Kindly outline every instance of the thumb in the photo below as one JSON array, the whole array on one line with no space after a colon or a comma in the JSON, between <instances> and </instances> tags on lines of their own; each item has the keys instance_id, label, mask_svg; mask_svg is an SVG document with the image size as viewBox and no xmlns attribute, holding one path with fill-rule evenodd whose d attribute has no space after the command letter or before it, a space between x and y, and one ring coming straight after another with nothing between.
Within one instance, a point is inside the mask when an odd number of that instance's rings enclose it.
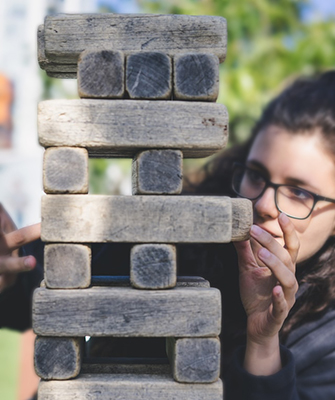
<instances>
[{"instance_id":1,"label":"thumb","mask_svg":"<svg viewBox=\"0 0 335 400\"><path fill-rule=\"evenodd\" d=\"M258 267L251 247L250 240L246 240L248 241L234 242L234 245L237 252L238 257L238 261L240 268L248 269L246 268L249 267Z\"/></svg>"}]
</instances>

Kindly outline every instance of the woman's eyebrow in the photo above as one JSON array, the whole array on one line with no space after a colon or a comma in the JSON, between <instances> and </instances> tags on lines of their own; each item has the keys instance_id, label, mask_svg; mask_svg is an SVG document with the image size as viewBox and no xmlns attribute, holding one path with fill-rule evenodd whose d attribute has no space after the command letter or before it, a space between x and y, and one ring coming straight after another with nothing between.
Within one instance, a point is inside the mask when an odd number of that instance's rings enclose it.
<instances>
[{"instance_id":1,"label":"woman's eyebrow","mask_svg":"<svg viewBox=\"0 0 335 400\"><path fill-rule=\"evenodd\" d=\"M246 161L246 164L248 167L253 166L257 168L258 169L262 170L265 174L269 176L269 172L265 166L260 162L256 160L251 159Z\"/></svg>"}]
</instances>

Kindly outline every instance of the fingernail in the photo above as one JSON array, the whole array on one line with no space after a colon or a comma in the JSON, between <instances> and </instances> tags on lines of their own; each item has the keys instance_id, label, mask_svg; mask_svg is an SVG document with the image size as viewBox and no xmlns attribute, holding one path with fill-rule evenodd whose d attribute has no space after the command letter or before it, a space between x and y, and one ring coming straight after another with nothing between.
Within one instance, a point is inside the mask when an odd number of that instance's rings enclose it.
<instances>
[{"instance_id":1,"label":"fingernail","mask_svg":"<svg viewBox=\"0 0 335 400\"><path fill-rule=\"evenodd\" d=\"M258 253L261 258L265 259L270 257L270 253L267 249L263 248L259 250L259 253Z\"/></svg>"},{"instance_id":2,"label":"fingernail","mask_svg":"<svg viewBox=\"0 0 335 400\"><path fill-rule=\"evenodd\" d=\"M259 236L262 232L262 229L256 225L252 225L251 230L251 234L255 236Z\"/></svg>"},{"instance_id":3,"label":"fingernail","mask_svg":"<svg viewBox=\"0 0 335 400\"><path fill-rule=\"evenodd\" d=\"M24 262L24 266L28 268L33 268L34 266L34 261L35 261L33 257L28 256L28 257L25 258Z\"/></svg>"},{"instance_id":4,"label":"fingernail","mask_svg":"<svg viewBox=\"0 0 335 400\"><path fill-rule=\"evenodd\" d=\"M284 224L288 222L289 220L289 218L286 214L282 213L281 213L279 217Z\"/></svg>"}]
</instances>

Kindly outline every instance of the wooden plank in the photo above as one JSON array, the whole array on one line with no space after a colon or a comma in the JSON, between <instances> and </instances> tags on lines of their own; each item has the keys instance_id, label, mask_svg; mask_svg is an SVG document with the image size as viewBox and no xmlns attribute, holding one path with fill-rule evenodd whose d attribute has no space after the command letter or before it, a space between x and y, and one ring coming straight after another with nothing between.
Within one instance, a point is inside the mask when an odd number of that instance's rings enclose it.
<instances>
[{"instance_id":1,"label":"wooden plank","mask_svg":"<svg viewBox=\"0 0 335 400\"><path fill-rule=\"evenodd\" d=\"M135 100L102 100L76 99L74 100L49 100L40 102L38 112L38 127L40 144L45 147L61 146L84 147L88 149L91 155L99 155L100 151L103 156L132 157L141 150L156 149L178 149L182 151L185 157L205 157L218 151L226 145L228 133L228 114L224 105L215 103Z\"/></svg>"},{"instance_id":2,"label":"wooden plank","mask_svg":"<svg viewBox=\"0 0 335 400\"><path fill-rule=\"evenodd\" d=\"M43 336L77 337L88 336L148 337L199 337L216 336L220 333L221 325L221 296L219 290L212 288L175 288L163 291L162 290L144 291L131 288L94 287L89 289L55 290L39 288L34 292L33 301L33 327L36 334Z\"/></svg>"},{"instance_id":3,"label":"wooden plank","mask_svg":"<svg viewBox=\"0 0 335 400\"><path fill-rule=\"evenodd\" d=\"M175 382L169 375L158 375L152 376L148 375L108 374L84 374L76 379L67 381L41 381L38 390L38 400L75 400L79 399L106 400L116 399L121 400L195 400L223 400L223 386L221 380L211 384L183 384Z\"/></svg>"},{"instance_id":4,"label":"wooden plank","mask_svg":"<svg viewBox=\"0 0 335 400\"><path fill-rule=\"evenodd\" d=\"M45 246L44 255L44 274L46 287L53 289L66 289L85 288L91 285L91 250L89 246L77 244L50 244Z\"/></svg>"},{"instance_id":5,"label":"wooden plank","mask_svg":"<svg viewBox=\"0 0 335 400\"><path fill-rule=\"evenodd\" d=\"M43 241L48 242L86 243L99 242L162 243L225 243L231 241L232 219L231 199L227 197L193 196L116 196L94 195L47 195L42 197L42 218L41 237Z\"/></svg>"},{"instance_id":6,"label":"wooden plank","mask_svg":"<svg viewBox=\"0 0 335 400\"><path fill-rule=\"evenodd\" d=\"M180 194L182 190L183 166L183 155L181 151L177 150L150 150L139 153L134 159L132 165L132 194L154 194L158 195L167 194Z\"/></svg>"},{"instance_id":7,"label":"wooden plank","mask_svg":"<svg viewBox=\"0 0 335 400\"><path fill-rule=\"evenodd\" d=\"M204 101L216 101L219 93L219 60L217 56L213 54L206 54L189 53L185 54L180 54L174 58L174 99Z\"/></svg>"},{"instance_id":8,"label":"wooden plank","mask_svg":"<svg viewBox=\"0 0 335 400\"><path fill-rule=\"evenodd\" d=\"M128 56L126 60L126 89L131 99L170 99L172 94L172 62L170 57L163 53L159 52L140 52Z\"/></svg>"},{"instance_id":9,"label":"wooden plank","mask_svg":"<svg viewBox=\"0 0 335 400\"><path fill-rule=\"evenodd\" d=\"M233 212L232 221L232 241L242 241L250 239L250 229L253 222L253 214L252 203L249 199L235 198L231 198L232 206L232 214Z\"/></svg>"},{"instance_id":10,"label":"wooden plank","mask_svg":"<svg viewBox=\"0 0 335 400\"><path fill-rule=\"evenodd\" d=\"M227 35L227 25L224 17L210 16L168 15L128 14L62 14L45 17L45 53L50 60L69 64L76 63L80 53L87 49L94 49L119 50L128 54L141 51L160 51L172 56L186 51L216 54L222 63L226 57Z\"/></svg>"},{"instance_id":11,"label":"wooden plank","mask_svg":"<svg viewBox=\"0 0 335 400\"><path fill-rule=\"evenodd\" d=\"M86 374L134 374L157 375L169 375L171 371L168 359L156 359L148 358L144 359L132 358L104 358L98 357L93 359L84 359L82 364L81 373Z\"/></svg>"},{"instance_id":12,"label":"wooden plank","mask_svg":"<svg viewBox=\"0 0 335 400\"><path fill-rule=\"evenodd\" d=\"M83 194L88 193L89 185L88 160L89 157L86 149L80 148L63 147L61 148L47 148L44 154L43 167L43 184L45 193L61 194L68 193L79 193Z\"/></svg>"},{"instance_id":13,"label":"wooden plank","mask_svg":"<svg viewBox=\"0 0 335 400\"><path fill-rule=\"evenodd\" d=\"M34 364L36 373L40 378L48 380L52 379L63 380L74 378L79 375L81 369L84 338L66 338L44 337L37 337L35 343Z\"/></svg>"},{"instance_id":14,"label":"wooden plank","mask_svg":"<svg viewBox=\"0 0 335 400\"><path fill-rule=\"evenodd\" d=\"M130 280L133 287L140 289L166 289L176 286L177 276L176 277L177 271L176 250L175 246L160 244L149 244L145 245L137 245L132 247L130 258Z\"/></svg>"},{"instance_id":15,"label":"wooden plank","mask_svg":"<svg viewBox=\"0 0 335 400\"><path fill-rule=\"evenodd\" d=\"M125 86L124 82L125 78L125 58L122 52L118 51L98 50L86 50L80 54L78 62L78 70L77 75L78 91L80 98L122 98L125 94Z\"/></svg>"},{"instance_id":16,"label":"wooden plank","mask_svg":"<svg viewBox=\"0 0 335 400\"><path fill-rule=\"evenodd\" d=\"M91 286L108 286L129 287L130 285L130 276L97 276L93 275L91 279ZM203 278L198 276L177 276L177 282L176 286L181 287L210 287L209 282Z\"/></svg>"},{"instance_id":17,"label":"wooden plank","mask_svg":"<svg viewBox=\"0 0 335 400\"><path fill-rule=\"evenodd\" d=\"M167 352L171 365L174 379L179 382L188 383L209 383L214 382L219 379L220 371L220 342L219 338L182 338L178 339L174 338L167 338L166 342L167 346Z\"/></svg>"}]
</instances>

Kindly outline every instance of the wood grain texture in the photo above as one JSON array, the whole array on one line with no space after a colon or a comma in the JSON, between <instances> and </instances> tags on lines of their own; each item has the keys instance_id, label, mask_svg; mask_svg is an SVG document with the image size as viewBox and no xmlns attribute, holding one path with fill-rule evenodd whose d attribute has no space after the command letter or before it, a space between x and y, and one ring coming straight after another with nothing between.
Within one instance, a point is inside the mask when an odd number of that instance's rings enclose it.
<instances>
[{"instance_id":1,"label":"wood grain texture","mask_svg":"<svg viewBox=\"0 0 335 400\"><path fill-rule=\"evenodd\" d=\"M44 274L46 287L53 289L64 289L87 288L91 283L91 250L89 246L77 244L50 244L45 246L44 253Z\"/></svg>"},{"instance_id":2,"label":"wood grain texture","mask_svg":"<svg viewBox=\"0 0 335 400\"><path fill-rule=\"evenodd\" d=\"M35 290L33 298L33 327L36 334L43 336L80 336L156 337L198 337L217 336L221 328L221 296L219 290L212 288L174 288L169 290L145 291L128 288L94 287L89 289L55 290L40 288Z\"/></svg>"},{"instance_id":3,"label":"wood grain texture","mask_svg":"<svg viewBox=\"0 0 335 400\"><path fill-rule=\"evenodd\" d=\"M81 98L122 98L125 94L125 58L122 52L117 51L97 50L86 50L80 54L78 62L77 79L78 89L78 93Z\"/></svg>"},{"instance_id":4,"label":"wood grain texture","mask_svg":"<svg viewBox=\"0 0 335 400\"><path fill-rule=\"evenodd\" d=\"M149 359L142 359L143 363L139 364L138 362L138 358L133 358L118 359L117 362L108 363L108 361L102 360L96 357L95 362L88 362L85 359L82 365L81 373L86 374L118 374L161 375L170 375L170 366L168 362L166 363L148 364L153 360Z\"/></svg>"},{"instance_id":5,"label":"wood grain texture","mask_svg":"<svg viewBox=\"0 0 335 400\"><path fill-rule=\"evenodd\" d=\"M83 338L66 338L44 337L37 337L35 341L34 364L36 373L40 378L48 380L52 379L65 380L73 378L79 375L81 369L84 340Z\"/></svg>"},{"instance_id":6,"label":"wood grain texture","mask_svg":"<svg viewBox=\"0 0 335 400\"><path fill-rule=\"evenodd\" d=\"M62 14L45 17L45 53L49 60L70 64L76 63L79 55L83 50L92 49L119 50L128 54L141 51L158 51L166 53L172 56L186 51L191 52L211 53L217 55L222 63L225 59L227 42L227 30L226 21L223 17L210 16L164 15L131 14Z\"/></svg>"},{"instance_id":7,"label":"wood grain texture","mask_svg":"<svg viewBox=\"0 0 335 400\"><path fill-rule=\"evenodd\" d=\"M219 93L219 58L213 54L206 54L188 53L179 55L174 58L174 99L205 101L216 101Z\"/></svg>"},{"instance_id":8,"label":"wood grain texture","mask_svg":"<svg viewBox=\"0 0 335 400\"><path fill-rule=\"evenodd\" d=\"M128 56L126 60L126 89L131 99L150 99L154 100L163 99L170 99L172 94L172 62L170 57L163 53L159 52L140 52Z\"/></svg>"},{"instance_id":9,"label":"wood grain texture","mask_svg":"<svg viewBox=\"0 0 335 400\"><path fill-rule=\"evenodd\" d=\"M125 287L130 287L130 276L98 276L92 275L91 282L92 286L104 286ZM203 278L198 276L177 276L177 282L176 286L181 287L210 287L209 282Z\"/></svg>"},{"instance_id":10,"label":"wood grain texture","mask_svg":"<svg viewBox=\"0 0 335 400\"><path fill-rule=\"evenodd\" d=\"M167 352L171 365L174 379L179 382L188 383L209 383L214 382L219 379L220 371L220 342L219 338L182 338L178 339L172 338L167 338L166 342Z\"/></svg>"},{"instance_id":11,"label":"wood grain texture","mask_svg":"<svg viewBox=\"0 0 335 400\"><path fill-rule=\"evenodd\" d=\"M176 286L177 278L177 271L176 250L175 246L160 244L149 244L145 245L137 245L132 247L130 259L130 280L133 287L140 289L167 289Z\"/></svg>"},{"instance_id":12,"label":"wood grain texture","mask_svg":"<svg viewBox=\"0 0 335 400\"><path fill-rule=\"evenodd\" d=\"M232 205L232 209L233 217L232 224L232 241L244 241L250 239L250 229L253 222L253 214L252 203L249 199L235 198L231 198Z\"/></svg>"},{"instance_id":13,"label":"wood grain texture","mask_svg":"<svg viewBox=\"0 0 335 400\"><path fill-rule=\"evenodd\" d=\"M88 160L89 158L87 150L82 148L61 147L63 148L47 148L44 154L43 167L43 185L45 193L61 194L68 193L79 193L83 194L88 193L89 185Z\"/></svg>"},{"instance_id":14,"label":"wood grain texture","mask_svg":"<svg viewBox=\"0 0 335 400\"><path fill-rule=\"evenodd\" d=\"M232 219L231 199L227 197L193 196L116 196L94 195L48 195L42 197L42 217L41 237L44 242L76 243L109 242L152 243L225 243L231 241Z\"/></svg>"},{"instance_id":15,"label":"wood grain texture","mask_svg":"<svg viewBox=\"0 0 335 400\"><path fill-rule=\"evenodd\" d=\"M228 132L228 114L224 105L214 103L157 101L139 100L97 100L83 99L79 100L49 100L41 102L38 109L38 127L40 144L45 147L60 146L84 147L88 149L91 156L132 157L141 150L154 149L178 149L182 151L185 157L204 157L212 154L224 148L227 142Z\"/></svg>"},{"instance_id":16,"label":"wood grain texture","mask_svg":"<svg viewBox=\"0 0 335 400\"><path fill-rule=\"evenodd\" d=\"M183 155L181 151L177 150L150 150L139 153L133 160L132 165L132 194L154 194L158 195L167 194L180 194L182 190L183 166Z\"/></svg>"},{"instance_id":17,"label":"wood grain texture","mask_svg":"<svg viewBox=\"0 0 335 400\"><path fill-rule=\"evenodd\" d=\"M39 385L38 394L38 400L109 400L113 399L122 400L202 400L223 400L223 386L221 380L211 384L183 384L175 382L170 376L166 375L150 376L146 375L100 374L84 374L76 379L68 381L41 381Z\"/></svg>"}]
</instances>

